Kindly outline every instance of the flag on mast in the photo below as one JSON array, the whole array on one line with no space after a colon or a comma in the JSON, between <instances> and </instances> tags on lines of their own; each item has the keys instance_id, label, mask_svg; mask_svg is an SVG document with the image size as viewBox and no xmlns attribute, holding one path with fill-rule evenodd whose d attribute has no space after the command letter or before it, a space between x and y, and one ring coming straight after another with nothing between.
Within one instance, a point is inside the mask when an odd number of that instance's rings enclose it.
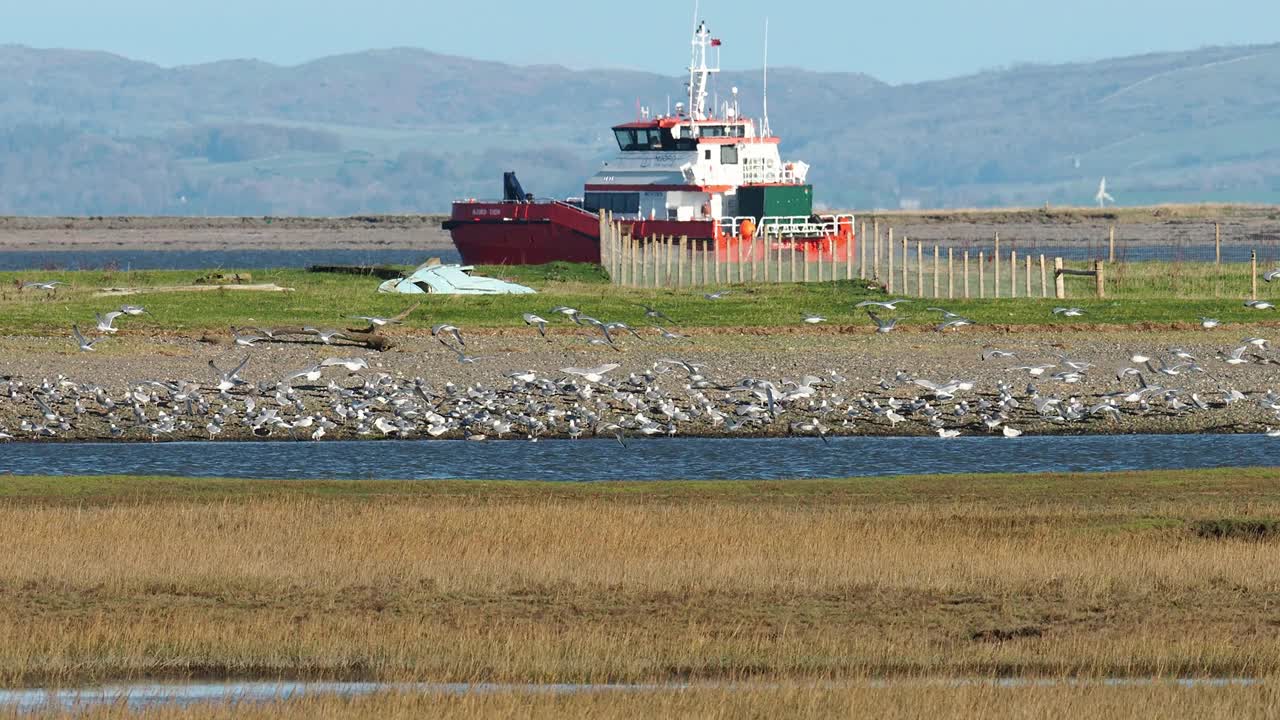
<instances>
[{"instance_id":1,"label":"flag on mast","mask_svg":"<svg viewBox=\"0 0 1280 720\"><path fill-rule=\"evenodd\" d=\"M721 39L716 38L712 38L710 44L713 47L721 47L722 43Z\"/></svg>"}]
</instances>

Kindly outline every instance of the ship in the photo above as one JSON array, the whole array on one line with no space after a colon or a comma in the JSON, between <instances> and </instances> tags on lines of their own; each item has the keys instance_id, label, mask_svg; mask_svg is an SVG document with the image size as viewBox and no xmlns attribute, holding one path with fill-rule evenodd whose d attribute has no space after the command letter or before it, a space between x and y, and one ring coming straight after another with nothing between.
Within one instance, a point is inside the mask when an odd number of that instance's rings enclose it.
<instances>
[{"instance_id":1,"label":"ship","mask_svg":"<svg viewBox=\"0 0 1280 720\"><path fill-rule=\"evenodd\" d=\"M540 198L525 192L513 170L504 174L501 200L455 200L445 226L465 264L543 264L558 261L597 263L601 262L601 233L607 219L633 238L684 237L696 243L712 243L719 257L743 259L743 251L765 253L781 249L798 250L807 262L827 262L851 256L856 239L852 214L814 214L813 186L807 182L809 164L781 159L780 139L770 131L767 108L767 69L761 120L742 115L736 86L729 99L714 106L709 102L711 78L719 72L720 39L713 37L705 22L698 23L693 34L687 98L666 115L652 115L642 106L638 118L611 127L617 150L584 185L581 197L561 199Z\"/></svg>"}]
</instances>

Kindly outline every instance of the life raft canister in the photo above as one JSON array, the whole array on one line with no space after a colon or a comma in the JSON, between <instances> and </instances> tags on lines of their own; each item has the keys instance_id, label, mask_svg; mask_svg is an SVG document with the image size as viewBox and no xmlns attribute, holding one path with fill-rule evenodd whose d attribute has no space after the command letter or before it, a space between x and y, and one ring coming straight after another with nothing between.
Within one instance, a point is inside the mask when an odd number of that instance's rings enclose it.
<instances>
[{"instance_id":1,"label":"life raft canister","mask_svg":"<svg viewBox=\"0 0 1280 720\"><path fill-rule=\"evenodd\" d=\"M752 238L756 229L756 226L754 222L751 218L745 218L740 225L740 235L744 238Z\"/></svg>"}]
</instances>

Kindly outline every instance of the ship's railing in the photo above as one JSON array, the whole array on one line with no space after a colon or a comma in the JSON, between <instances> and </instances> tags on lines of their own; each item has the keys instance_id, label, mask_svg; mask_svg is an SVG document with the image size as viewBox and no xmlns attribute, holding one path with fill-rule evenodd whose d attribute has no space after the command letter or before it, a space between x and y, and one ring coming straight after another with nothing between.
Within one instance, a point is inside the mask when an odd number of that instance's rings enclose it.
<instances>
[{"instance_id":1,"label":"ship's railing","mask_svg":"<svg viewBox=\"0 0 1280 720\"><path fill-rule=\"evenodd\" d=\"M758 221L754 217L742 216L721 218L717 223L722 234L733 237L740 235L743 222L749 220L756 227L755 234L760 237L798 238L839 235L845 229L851 230L854 226L854 215L850 214L816 216L817 220L809 216L767 216Z\"/></svg>"},{"instance_id":2,"label":"ship's railing","mask_svg":"<svg viewBox=\"0 0 1280 720\"><path fill-rule=\"evenodd\" d=\"M804 163L794 162L778 163L761 158L744 159L742 167L743 179L743 184L787 184L791 185L804 184L809 166Z\"/></svg>"}]
</instances>

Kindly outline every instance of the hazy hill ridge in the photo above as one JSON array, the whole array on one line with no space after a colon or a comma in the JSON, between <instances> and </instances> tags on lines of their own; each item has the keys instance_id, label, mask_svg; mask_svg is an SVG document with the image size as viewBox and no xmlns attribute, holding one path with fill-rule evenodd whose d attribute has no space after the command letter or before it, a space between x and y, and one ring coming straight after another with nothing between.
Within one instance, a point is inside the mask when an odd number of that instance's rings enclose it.
<instances>
[{"instance_id":1,"label":"hazy hill ridge","mask_svg":"<svg viewBox=\"0 0 1280 720\"><path fill-rule=\"evenodd\" d=\"M526 186L548 196L574 194L609 147L608 125L634 118L641 103L661 113L682 89L683 78L616 70L581 72L557 66L512 66L401 48L330 57L291 67L236 60L170 69L101 52L0 46L0 214L333 214L443 210L453 197L494 195L503 169L517 169ZM1205 49L1056 66L1026 65L936 82L891 86L859 73L820 73L788 68L770 70L772 126L784 138L783 155L811 162L820 203L865 207L1087 203L1103 174L1118 199L1127 203L1221 200L1280 202L1280 45ZM738 85L747 113L758 114L760 73L725 73L718 83L723 96Z\"/></svg>"}]
</instances>

